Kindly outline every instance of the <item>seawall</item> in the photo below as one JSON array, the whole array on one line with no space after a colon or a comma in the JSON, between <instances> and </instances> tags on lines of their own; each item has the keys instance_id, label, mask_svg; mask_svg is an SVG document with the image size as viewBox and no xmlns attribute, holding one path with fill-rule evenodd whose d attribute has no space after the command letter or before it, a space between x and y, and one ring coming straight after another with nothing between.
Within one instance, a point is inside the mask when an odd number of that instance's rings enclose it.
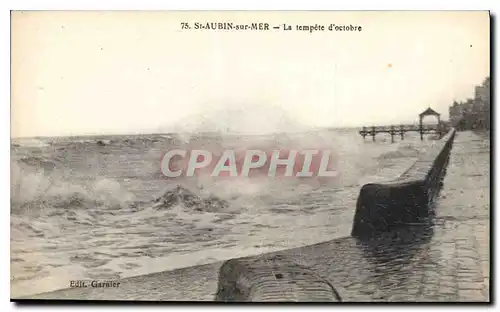
<instances>
[{"instance_id":1,"label":"seawall","mask_svg":"<svg viewBox=\"0 0 500 312\"><path fill-rule=\"evenodd\" d=\"M360 189L351 235L358 238L369 238L405 225L425 222L432 213L433 202L442 184L442 179L445 174L455 134L455 129L451 129L448 133L417 160L409 169L396 179L383 183L366 184Z\"/></svg>"},{"instance_id":2,"label":"seawall","mask_svg":"<svg viewBox=\"0 0 500 312\"><path fill-rule=\"evenodd\" d=\"M361 188L357 203L351 236L361 242L370 240L372 247L374 241L385 236L391 237L391 233L398 235L409 231L412 226L426 223L433 213L432 208L442 184L455 134L455 129L451 129L448 133L427 150L408 170L395 179L386 183L367 184ZM219 271L218 288L215 299L223 301L343 301L331 279L324 280L310 267L300 265L296 262L296 258L271 258L267 255L239 259L232 259L224 263ZM385 239L387 249L392 239ZM312 281L307 284L299 283L305 279Z\"/></svg>"}]
</instances>

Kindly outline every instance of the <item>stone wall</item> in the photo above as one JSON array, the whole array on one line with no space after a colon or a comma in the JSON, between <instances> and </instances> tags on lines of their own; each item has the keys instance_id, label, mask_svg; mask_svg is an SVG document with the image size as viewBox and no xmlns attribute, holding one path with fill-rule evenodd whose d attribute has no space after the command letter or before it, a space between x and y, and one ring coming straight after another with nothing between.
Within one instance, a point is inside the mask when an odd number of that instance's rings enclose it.
<instances>
[{"instance_id":1,"label":"stone wall","mask_svg":"<svg viewBox=\"0 0 500 312\"><path fill-rule=\"evenodd\" d=\"M396 233L403 228L412 231L410 227L416 224L428 221L432 213L433 203L441 188L456 130L452 129L415 162L408 170L395 179L386 183L368 184L362 187L357 204L352 233L354 237L373 241L389 232ZM217 292L214 299L218 301L259 301L293 301L298 302L311 301L338 302L342 301L338 286L334 287L331 279L326 279L324 274L319 275L320 270L315 269L311 266L299 264L296 257L285 257L281 255L273 255L265 254L251 257L227 260L221 267L219 271ZM327 258L329 253L322 254Z\"/></svg>"},{"instance_id":2,"label":"stone wall","mask_svg":"<svg viewBox=\"0 0 500 312\"><path fill-rule=\"evenodd\" d=\"M433 213L433 203L442 185L442 180L445 174L455 134L455 129L451 129L448 133L424 154L405 172L397 178L386 183L380 183L366 184L361 188L357 203L352 232L352 236L359 238L370 238L384 232L387 232L406 225L425 222L429 220L429 216Z\"/></svg>"}]
</instances>

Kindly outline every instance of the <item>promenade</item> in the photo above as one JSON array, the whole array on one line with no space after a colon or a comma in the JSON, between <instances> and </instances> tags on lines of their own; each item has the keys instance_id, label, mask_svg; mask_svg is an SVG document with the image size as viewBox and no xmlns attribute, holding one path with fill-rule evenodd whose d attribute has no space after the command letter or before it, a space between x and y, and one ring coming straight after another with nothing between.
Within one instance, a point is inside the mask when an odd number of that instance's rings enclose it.
<instances>
[{"instance_id":1,"label":"promenade","mask_svg":"<svg viewBox=\"0 0 500 312\"><path fill-rule=\"evenodd\" d=\"M460 132L456 135L443 187L435 206L435 215L428 224L416 225L366 241L360 241L351 237L347 237L313 245L261 255L269 260L278 255L310 268L337 289L343 301L367 302L388 301L455 302L489 302L489 273L490 176L490 141L480 134L469 132ZM28 297L42 299L123 300L213 300L217 289L218 272L222 262L123 279L118 288L78 288L62 290Z\"/></svg>"}]
</instances>

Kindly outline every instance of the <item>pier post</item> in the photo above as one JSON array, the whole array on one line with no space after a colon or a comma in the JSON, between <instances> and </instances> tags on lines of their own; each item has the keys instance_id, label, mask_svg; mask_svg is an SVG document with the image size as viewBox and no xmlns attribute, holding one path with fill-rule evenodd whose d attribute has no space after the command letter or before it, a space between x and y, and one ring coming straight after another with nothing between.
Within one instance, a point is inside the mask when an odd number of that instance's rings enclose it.
<instances>
[{"instance_id":1,"label":"pier post","mask_svg":"<svg viewBox=\"0 0 500 312\"><path fill-rule=\"evenodd\" d=\"M391 143L394 143L394 136L395 132L394 127L395 126L391 125L391 131L390 129L391 139Z\"/></svg>"},{"instance_id":2,"label":"pier post","mask_svg":"<svg viewBox=\"0 0 500 312\"><path fill-rule=\"evenodd\" d=\"M404 126L402 125L400 125L400 132L401 140L404 140Z\"/></svg>"},{"instance_id":3,"label":"pier post","mask_svg":"<svg viewBox=\"0 0 500 312\"><path fill-rule=\"evenodd\" d=\"M376 134L375 130L375 126L372 126L372 139L375 143L375 134Z\"/></svg>"},{"instance_id":4,"label":"pier post","mask_svg":"<svg viewBox=\"0 0 500 312\"><path fill-rule=\"evenodd\" d=\"M422 119L420 119L419 128L420 136L422 142L423 140L423 128Z\"/></svg>"}]
</instances>

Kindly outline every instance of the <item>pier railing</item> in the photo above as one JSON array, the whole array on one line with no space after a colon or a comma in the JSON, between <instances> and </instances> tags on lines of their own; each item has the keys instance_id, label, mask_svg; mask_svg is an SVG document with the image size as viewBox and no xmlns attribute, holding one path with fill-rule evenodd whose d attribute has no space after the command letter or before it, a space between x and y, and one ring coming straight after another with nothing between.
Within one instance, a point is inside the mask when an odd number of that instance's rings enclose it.
<instances>
[{"instance_id":1,"label":"pier railing","mask_svg":"<svg viewBox=\"0 0 500 312\"><path fill-rule=\"evenodd\" d=\"M383 133L387 133L391 135L391 142L394 142L394 136L399 135L401 138L401 140L404 140L404 134L407 132L416 132L420 133L421 140L423 140L423 134L432 133L438 134L440 137L446 133L448 129L441 124L432 125L414 124L408 124L404 125L377 126L363 127L359 132L364 139L368 136L372 136L374 142L376 134Z\"/></svg>"}]
</instances>

